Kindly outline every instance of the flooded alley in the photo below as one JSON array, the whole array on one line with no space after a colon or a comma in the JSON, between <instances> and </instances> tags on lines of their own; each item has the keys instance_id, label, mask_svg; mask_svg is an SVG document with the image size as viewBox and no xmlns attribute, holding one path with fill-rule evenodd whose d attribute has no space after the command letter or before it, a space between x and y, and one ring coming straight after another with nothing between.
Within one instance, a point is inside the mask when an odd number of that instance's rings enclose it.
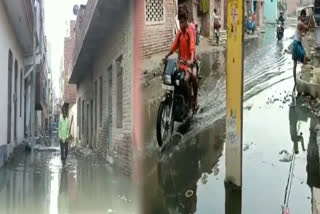
<instances>
[{"instance_id":1,"label":"flooded alley","mask_svg":"<svg viewBox=\"0 0 320 214\"><path fill-rule=\"evenodd\" d=\"M320 98L313 99L301 90L297 99L292 94L294 84L292 55L299 45L300 31L301 22L297 22L297 15L303 20L308 15L295 13L298 8L287 8L286 1L168 0L54 0L3 0L0 4L0 66L3 76L0 93L0 214L278 214L319 214L312 211L320 208ZM313 29L320 20L320 12L316 18L309 7L308 14L309 32L302 36L302 43L310 57L310 65L302 66L298 64L297 71L305 70L306 82L301 83L301 88L307 89L306 84L318 82L319 90L309 89L320 95L320 45L315 45L316 35L320 37L320 27ZM283 12L285 19L283 39L281 25L275 23L281 20Z\"/></svg>"},{"instance_id":2,"label":"flooded alley","mask_svg":"<svg viewBox=\"0 0 320 214\"><path fill-rule=\"evenodd\" d=\"M66 165L62 165L60 153L58 146L50 147L51 151L46 150L30 152L20 151L15 156L6 166L0 169L0 213L3 214L9 213L14 214L24 213L28 214L41 213L55 214L64 213L74 214L89 213L95 214L118 213L139 213L138 208L138 198L136 195L137 191L130 178L126 177L112 169L105 161L93 156L84 157L71 150ZM54 147L57 148L57 152L52 151Z\"/></svg>"},{"instance_id":3,"label":"flooded alley","mask_svg":"<svg viewBox=\"0 0 320 214\"><path fill-rule=\"evenodd\" d=\"M160 152L155 138L156 109L152 109L150 115L146 121L148 131L146 135L144 164L146 189L144 193L146 202L144 206L145 213L213 213L235 213L244 213L248 214L259 213L271 213L281 212L285 183L280 184L277 175L282 176L281 180L286 181L290 165L279 162L280 142L273 150L277 149L272 156L267 156L271 150L266 149L270 143L277 143L264 140L268 138L257 131L257 127L266 128L267 120L278 121L279 117L271 115L266 118L266 114L261 111L257 115L253 109L271 108L270 106L266 107L267 97L266 93L271 90L275 94L274 88L278 88L285 83L286 96L293 87L291 55L285 52L292 41L294 29L290 24L286 29L284 39L280 42L276 42L276 26L266 26L266 32L257 39L248 40L245 44L245 68L244 72L245 78L244 109L244 138L243 142L244 152L244 179L242 195L228 190L224 185L225 171L225 120L225 63L224 52L218 52L214 51L209 54L201 55L203 77L200 88L200 112L189 122L175 126L173 140L165 151ZM290 138L289 107L282 103L282 107L276 106L278 112L285 118L278 131L274 136L288 136L287 142L281 141L283 144L290 145ZM298 205L300 210L310 210L310 188L305 187L302 195L295 195L296 200L306 200ZM272 169L273 165L279 165L279 169L264 175L265 164ZM229 197L233 197L233 201L243 201L242 205L235 210L236 205L229 205ZM270 192L270 195L260 195L265 190L273 191L273 183L277 183L276 192ZM264 100L257 106L255 99ZM259 201L260 196L267 199ZM290 96L285 99L289 104ZM306 112L304 117L311 118ZM272 203L273 212L269 208ZM265 155L268 161L262 159ZM257 174L262 177L257 180ZM271 197L274 193L278 197ZM259 197L256 195L259 188ZM273 164L268 165L271 160ZM258 169L262 171L257 173ZM289 149L285 147L281 149Z\"/></svg>"}]
</instances>

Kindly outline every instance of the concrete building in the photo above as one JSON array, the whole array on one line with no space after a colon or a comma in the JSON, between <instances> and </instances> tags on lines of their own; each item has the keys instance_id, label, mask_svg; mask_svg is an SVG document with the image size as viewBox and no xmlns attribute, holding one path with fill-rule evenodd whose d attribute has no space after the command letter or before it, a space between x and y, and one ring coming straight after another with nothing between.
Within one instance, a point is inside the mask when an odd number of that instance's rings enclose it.
<instances>
[{"instance_id":1,"label":"concrete building","mask_svg":"<svg viewBox=\"0 0 320 214\"><path fill-rule=\"evenodd\" d=\"M169 51L178 29L178 21L177 16L178 6L183 4L187 6L189 14L189 22L192 18L197 23L203 36L208 37L213 35L213 12L216 7L217 10L222 22L222 25L225 29L227 24L226 17L227 1L223 0L173 0L145 0L145 6L143 10L144 22L143 33L141 41L142 45L143 57L146 59L158 54ZM204 9L204 5L206 5Z\"/></svg>"},{"instance_id":2,"label":"concrete building","mask_svg":"<svg viewBox=\"0 0 320 214\"><path fill-rule=\"evenodd\" d=\"M134 82L134 58L137 58L138 53L133 51L134 47L134 33L133 29L135 25L134 18L135 1L123 0L113 0L109 1L99 0L89 0L86 6L82 5L78 13L75 29L75 44L73 52L73 60L69 79L69 83L77 85L77 140L79 146L91 148L96 151L105 158L113 157L114 163L122 169L125 174L132 175L133 170L134 150L134 129L133 125L134 115Z\"/></svg>"},{"instance_id":3,"label":"concrete building","mask_svg":"<svg viewBox=\"0 0 320 214\"><path fill-rule=\"evenodd\" d=\"M196 22L200 28L201 34L202 35L206 37L212 37L213 35L213 15L214 9L217 9L218 13L219 16L221 20L221 24L224 29L226 29L227 23L227 18L226 20L227 12L226 14L227 8L227 1L225 0L178 0L178 5L183 4L187 6L190 15L189 16L190 22L191 18Z\"/></svg>"},{"instance_id":4,"label":"concrete building","mask_svg":"<svg viewBox=\"0 0 320 214\"><path fill-rule=\"evenodd\" d=\"M76 22L75 21L71 21L70 23L69 21L69 26L67 27L66 36L64 40L64 65L63 74L64 80L63 95L64 105L68 110L68 115L71 122L72 119L71 135L73 136L73 140L70 144L75 145L77 136L77 127L73 124L77 124L77 107L76 103L77 93L77 89L75 84L69 84L68 82L68 78L70 77L72 69L71 66L72 59L73 55L73 51L75 43L75 26Z\"/></svg>"},{"instance_id":5,"label":"concrete building","mask_svg":"<svg viewBox=\"0 0 320 214\"><path fill-rule=\"evenodd\" d=\"M296 13L298 8L306 6L313 5L314 3L314 1L310 0L287 0L287 15L293 17L297 15Z\"/></svg>"},{"instance_id":6,"label":"concrete building","mask_svg":"<svg viewBox=\"0 0 320 214\"><path fill-rule=\"evenodd\" d=\"M0 128L0 136L2 140L0 143L0 167L7 161L14 148L23 142L25 138L33 137L35 133L31 131L35 129L31 119L36 117L33 109L35 105L34 100L34 94L31 93L35 91L36 84L32 81L33 71L38 72L41 70L42 59L45 54L43 50L43 7L42 0L31 1L25 0L3 0L0 4L0 69L2 70L3 80L0 88L1 100L0 123L3 124ZM33 57L34 47L37 51L35 57ZM32 33L35 28L35 34Z\"/></svg>"},{"instance_id":7,"label":"concrete building","mask_svg":"<svg viewBox=\"0 0 320 214\"><path fill-rule=\"evenodd\" d=\"M279 16L278 4L278 0L268 0L270 1L266 1L264 7L264 19L265 23L275 24L277 19Z\"/></svg>"},{"instance_id":8,"label":"concrete building","mask_svg":"<svg viewBox=\"0 0 320 214\"><path fill-rule=\"evenodd\" d=\"M144 18L144 32L141 40L142 46L143 56L147 58L160 53L167 52L172 44L175 34L174 30L175 22L175 18L177 14L177 1L167 0L143 0L147 3L143 10Z\"/></svg>"},{"instance_id":9,"label":"concrete building","mask_svg":"<svg viewBox=\"0 0 320 214\"><path fill-rule=\"evenodd\" d=\"M250 11L252 14L256 13L257 15L257 25L258 27L262 27L264 24L264 12L265 4L264 0L246 0L245 3L245 12L246 16ZM277 0L272 0L274 1L276 1Z\"/></svg>"}]
</instances>

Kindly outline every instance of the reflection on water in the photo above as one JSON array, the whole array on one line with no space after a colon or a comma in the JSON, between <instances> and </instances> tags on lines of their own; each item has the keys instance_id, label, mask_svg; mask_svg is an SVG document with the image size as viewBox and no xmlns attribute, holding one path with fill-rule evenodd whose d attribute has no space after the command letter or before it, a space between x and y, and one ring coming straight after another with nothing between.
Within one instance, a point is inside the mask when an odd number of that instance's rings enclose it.
<instances>
[{"instance_id":1,"label":"reflection on water","mask_svg":"<svg viewBox=\"0 0 320 214\"><path fill-rule=\"evenodd\" d=\"M302 131L299 135L299 122L309 122L309 138L307 142L307 164L306 168L307 176L307 183L312 190L313 187L320 188L320 164L319 151L320 153L319 146L317 140L317 132L316 127L319 123L318 119L313 116L311 112L302 107L296 106L298 107L290 107L289 113L290 129L291 140L293 141L294 145L294 150L298 155L299 151L299 147L300 147L298 143L301 142L301 147L302 151L305 151L305 148ZM300 99L297 103L299 104Z\"/></svg>"},{"instance_id":2,"label":"reflection on water","mask_svg":"<svg viewBox=\"0 0 320 214\"><path fill-rule=\"evenodd\" d=\"M224 141L224 128L225 124L224 120L220 120L216 125L198 135L187 142L173 142L165 150L160 157L151 157L144 161L146 168L151 168L151 170L145 172L144 199L144 213L151 213L160 214L171 213L192 214L197 213L199 204L198 195L206 191L201 188L214 188L211 183L216 181L220 176L219 163L222 156ZM205 207L209 213L213 206L218 207L224 207L224 203L214 202ZM223 193L217 188L216 197L223 198ZM212 201L213 195L212 198L207 198L206 200ZM173 139L178 141L178 138Z\"/></svg>"},{"instance_id":3,"label":"reflection on water","mask_svg":"<svg viewBox=\"0 0 320 214\"><path fill-rule=\"evenodd\" d=\"M30 154L21 153L3 168L0 171L0 213L10 214L21 213L31 214L36 213L61 214L68 213L101 213L105 214L110 209L119 213L138 213L137 207L138 201L137 192L130 179L116 172L106 165L104 161L97 158L93 159L82 159L70 153L66 166L61 166L60 153L42 152L40 153L34 153L33 161Z\"/></svg>"},{"instance_id":4,"label":"reflection on water","mask_svg":"<svg viewBox=\"0 0 320 214\"><path fill-rule=\"evenodd\" d=\"M303 135L302 131L299 135L299 125L296 125L302 122L309 122L309 138L307 144L307 160L306 167L307 179L306 184L310 187L311 195L313 197L313 196L312 192L314 187L316 188L320 188L320 160L319 158L320 154L319 146L317 140L317 132L316 127L318 123L319 125L319 120L314 117L311 112L302 107L296 106L298 107L290 107L289 113L290 129L291 140L293 141L294 145L294 150L296 154L299 154L299 147L300 147L298 143L301 142L301 148L304 153L305 147L304 142ZM299 99L297 104L301 104ZM311 202L312 204L313 198L312 198ZM311 203L310 207L312 207Z\"/></svg>"},{"instance_id":5,"label":"reflection on water","mask_svg":"<svg viewBox=\"0 0 320 214\"><path fill-rule=\"evenodd\" d=\"M226 194L225 205L225 214L241 214L242 210L242 189L238 188L234 188L232 185L228 184L226 184L225 187Z\"/></svg>"}]
</instances>

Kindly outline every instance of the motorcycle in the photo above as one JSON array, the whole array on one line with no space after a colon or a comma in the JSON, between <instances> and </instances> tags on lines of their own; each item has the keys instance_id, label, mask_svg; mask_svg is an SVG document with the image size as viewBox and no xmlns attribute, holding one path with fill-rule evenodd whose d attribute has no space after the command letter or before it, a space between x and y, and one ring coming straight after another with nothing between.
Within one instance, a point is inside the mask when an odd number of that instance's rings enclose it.
<instances>
[{"instance_id":1,"label":"motorcycle","mask_svg":"<svg viewBox=\"0 0 320 214\"><path fill-rule=\"evenodd\" d=\"M283 25L279 22L277 28L277 37L278 41L282 40L282 39L284 35L284 29Z\"/></svg>"},{"instance_id":2,"label":"motorcycle","mask_svg":"<svg viewBox=\"0 0 320 214\"><path fill-rule=\"evenodd\" d=\"M174 126L174 122L183 122L189 118L189 106L187 94L188 90L192 90L188 93L193 94L192 81L189 88L186 87L184 80L185 76L185 72L179 69L177 65L176 59L168 59L163 62L165 63L163 75L163 82L162 87L165 91L164 95L158 109L157 122L156 127L157 139L159 147L162 147L164 143L169 141L173 132ZM200 62L196 61L197 72L197 76L199 77L200 67ZM184 61L180 61L179 63L188 64ZM190 98L193 100L194 95Z\"/></svg>"}]
</instances>

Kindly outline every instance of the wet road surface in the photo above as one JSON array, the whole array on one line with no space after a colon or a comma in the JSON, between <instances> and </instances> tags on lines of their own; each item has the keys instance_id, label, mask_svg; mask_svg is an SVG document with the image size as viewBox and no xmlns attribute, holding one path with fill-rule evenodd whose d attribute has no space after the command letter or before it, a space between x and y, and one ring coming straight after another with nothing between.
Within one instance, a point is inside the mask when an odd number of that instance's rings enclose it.
<instances>
[{"instance_id":1,"label":"wet road surface","mask_svg":"<svg viewBox=\"0 0 320 214\"><path fill-rule=\"evenodd\" d=\"M291 94L291 88L294 86L291 78L271 87L246 102L245 105L250 106L244 113L244 143L246 150L244 153L243 169L244 173L243 184L243 213L257 213L258 210L260 214L275 213L281 213L281 206L284 202L289 173L291 158L286 159L279 153L285 149L291 155L296 152L294 164L292 185L287 186L290 190L289 201L290 214L311 214L311 203L312 199L311 188L320 186L320 177L319 146L317 142L315 128L319 121L311 114L309 110L302 106L298 98L296 106L289 106L293 101L286 95Z\"/></svg>"},{"instance_id":2,"label":"wet road surface","mask_svg":"<svg viewBox=\"0 0 320 214\"><path fill-rule=\"evenodd\" d=\"M245 124L244 137L245 150L244 157L244 184L242 194L231 192L224 186L225 168L224 148L225 138L225 89L226 91L224 64L225 57L222 51L201 56L203 80L200 91L200 102L201 108L199 114L189 123L177 127L173 142L166 151L160 154L155 137L156 110L146 121L148 129L145 150L146 156L144 162L145 177L144 206L145 213L199 213L203 214L210 213L241 213L251 214L258 213L264 213L264 208L270 214L268 207L273 202L276 213L281 211L281 207L285 185L279 184L277 190L269 193L279 196L278 201L275 196L269 202L258 198L265 198L265 194L261 194L264 190L273 191L272 182L268 176L278 176L276 171L269 171L267 175L263 175L264 166L249 159L254 157L258 160L264 150L253 151L254 145L259 142L248 134L252 132L258 133L256 127ZM289 46L295 29L291 27L286 28L283 41L277 43L275 34L276 30L274 26L267 26L265 34L258 39L250 40L245 43L245 69L244 73L245 85L244 99L248 109L252 108L251 101L257 97L261 99L265 98L262 92L278 85L284 81L289 85L287 91L292 90L292 64L291 55L285 54L285 49ZM288 163L281 168L283 180L287 182ZM260 180L267 182L263 185L258 185L256 173L258 165L260 170ZM289 125L288 112L282 112L285 118L283 126ZM265 114L260 113L260 119L251 116L251 120L262 122ZM279 164L277 155L281 151L277 150L274 161ZM284 128L283 132L275 134L282 136L289 129ZM189 199L186 194L190 193L189 189L193 193ZM244 112L244 118L249 117L246 112ZM305 202L310 210L311 205ZM242 209L239 204L243 200ZM302 203L301 208L307 208ZM279 178L272 181L279 182ZM233 200L237 204L230 204ZM260 203L253 204L259 200Z\"/></svg>"},{"instance_id":3,"label":"wet road surface","mask_svg":"<svg viewBox=\"0 0 320 214\"><path fill-rule=\"evenodd\" d=\"M136 191L134 186L129 179L116 172L102 160L98 158L84 158L77 155L73 152L69 153L68 159L66 164L63 168L60 158L60 153L47 151L30 153L21 151L6 166L0 169L0 214L32 214L36 213L51 214L65 214L80 213L105 214L110 209L119 213L138 213Z\"/></svg>"}]
</instances>

